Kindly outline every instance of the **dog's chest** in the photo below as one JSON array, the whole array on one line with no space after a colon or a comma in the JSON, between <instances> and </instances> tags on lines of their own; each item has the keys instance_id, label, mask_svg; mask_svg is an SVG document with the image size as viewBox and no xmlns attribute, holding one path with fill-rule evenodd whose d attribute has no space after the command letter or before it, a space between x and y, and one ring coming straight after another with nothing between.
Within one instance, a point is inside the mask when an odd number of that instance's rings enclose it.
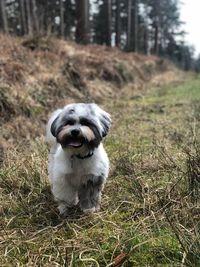
<instances>
[{"instance_id":1,"label":"dog's chest","mask_svg":"<svg viewBox=\"0 0 200 267\"><path fill-rule=\"evenodd\" d=\"M77 174L78 176L83 175L90 173L91 173L92 169L95 169L96 167L95 161L91 159L79 159L74 157L74 158L71 159L71 169L72 173L76 175Z\"/></svg>"},{"instance_id":2,"label":"dog's chest","mask_svg":"<svg viewBox=\"0 0 200 267\"><path fill-rule=\"evenodd\" d=\"M68 168L69 173L70 172L68 176L67 175L67 179L69 179L71 184L75 185L73 186L78 186L81 184L86 182L88 175L96 172L96 170L94 165L95 163L93 162L92 164L91 160L87 160L83 159L84 160L74 158L71 161L70 171Z\"/></svg>"},{"instance_id":3,"label":"dog's chest","mask_svg":"<svg viewBox=\"0 0 200 267\"><path fill-rule=\"evenodd\" d=\"M108 168L108 160L106 154L103 149L100 154L97 150L96 150L92 157L81 159L75 156L72 157L68 155L67 156L61 148L56 155L54 161L54 173L59 173L65 177L68 181L68 182L72 184L76 187L88 180L87 179L87 177L91 177L91 175L104 177L107 176Z\"/></svg>"}]
</instances>

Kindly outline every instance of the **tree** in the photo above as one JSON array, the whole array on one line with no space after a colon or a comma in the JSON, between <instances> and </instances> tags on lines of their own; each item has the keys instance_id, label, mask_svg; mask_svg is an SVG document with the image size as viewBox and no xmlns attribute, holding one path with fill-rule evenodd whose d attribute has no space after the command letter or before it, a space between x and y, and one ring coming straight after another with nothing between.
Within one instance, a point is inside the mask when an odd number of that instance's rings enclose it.
<instances>
[{"instance_id":1,"label":"tree","mask_svg":"<svg viewBox=\"0 0 200 267\"><path fill-rule=\"evenodd\" d=\"M72 29L75 28L76 14L76 3L71 0L65 0L64 9L64 16L65 32L65 37L69 39L73 39L73 34Z\"/></svg>"},{"instance_id":2,"label":"tree","mask_svg":"<svg viewBox=\"0 0 200 267\"><path fill-rule=\"evenodd\" d=\"M118 47L120 47L121 34L120 23L121 25L121 20L120 11L121 13L120 4L121 1L120 0L116 0L116 7L115 22L115 45Z\"/></svg>"},{"instance_id":3,"label":"tree","mask_svg":"<svg viewBox=\"0 0 200 267\"><path fill-rule=\"evenodd\" d=\"M0 0L0 7L1 11L0 9L1 12L0 12L2 19L2 28L5 33L8 33L9 31L8 27L8 23L6 9L5 0Z\"/></svg>"},{"instance_id":4,"label":"tree","mask_svg":"<svg viewBox=\"0 0 200 267\"><path fill-rule=\"evenodd\" d=\"M183 65L183 69L186 71L188 71L194 68L194 62L193 58L194 54L194 48L192 46L184 45L180 48L182 49L181 53L182 51L183 63L182 61Z\"/></svg>"},{"instance_id":5,"label":"tree","mask_svg":"<svg viewBox=\"0 0 200 267\"><path fill-rule=\"evenodd\" d=\"M110 0L105 0L104 3L104 4L106 7L106 36L105 41L107 46L111 46L111 42L112 28L112 1Z\"/></svg>"},{"instance_id":6,"label":"tree","mask_svg":"<svg viewBox=\"0 0 200 267\"><path fill-rule=\"evenodd\" d=\"M132 14L132 0L128 0L127 13L127 50L129 51L131 48L131 30Z\"/></svg>"},{"instance_id":7,"label":"tree","mask_svg":"<svg viewBox=\"0 0 200 267\"><path fill-rule=\"evenodd\" d=\"M64 11L63 0L60 0L60 35L63 39L64 35L65 28L64 21Z\"/></svg>"},{"instance_id":8,"label":"tree","mask_svg":"<svg viewBox=\"0 0 200 267\"><path fill-rule=\"evenodd\" d=\"M19 0L20 17L20 29L21 35L23 35L27 33L27 30L26 17L25 5L24 0Z\"/></svg>"},{"instance_id":9,"label":"tree","mask_svg":"<svg viewBox=\"0 0 200 267\"><path fill-rule=\"evenodd\" d=\"M26 6L27 21L28 27L28 33L29 35L33 35L33 26L32 22L31 9L31 2L29 0L25 0Z\"/></svg>"},{"instance_id":10,"label":"tree","mask_svg":"<svg viewBox=\"0 0 200 267\"><path fill-rule=\"evenodd\" d=\"M94 27L93 34L93 40L95 43L103 45L104 44L111 46L112 23L111 15L112 13L111 7L112 9L111 1L104 0L100 2L97 0L95 3L95 12L93 16L93 29Z\"/></svg>"},{"instance_id":11,"label":"tree","mask_svg":"<svg viewBox=\"0 0 200 267\"><path fill-rule=\"evenodd\" d=\"M149 16L149 8L150 8L146 0L141 4L143 4L142 19L141 17L142 21L143 28L142 35L142 42L141 40L142 45L142 49L140 49L141 52L147 55L151 54L150 53L150 34L149 27L150 29Z\"/></svg>"},{"instance_id":12,"label":"tree","mask_svg":"<svg viewBox=\"0 0 200 267\"><path fill-rule=\"evenodd\" d=\"M200 73L200 53L194 63L194 67L196 72L199 73Z\"/></svg>"},{"instance_id":13,"label":"tree","mask_svg":"<svg viewBox=\"0 0 200 267\"><path fill-rule=\"evenodd\" d=\"M138 16L139 18L138 13L138 0L134 0L133 13L133 34L132 32L133 38L133 51L137 52L138 50Z\"/></svg>"},{"instance_id":14,"label":"tree","mask_svg":"<svg viewBox=\"0 0 200 267\"><path fill-rule=\"evenodd\" d=\"M159 54L159 44L160 30L160 26L161 8L161 3L163 0L154 0L150 2L151 6L151 14L150 14L152 21L152 26L154 30L153 37L153 44L154 42L153 49L153 53L157 55Z\"/></svg>"},{"instance_id":15,"label":"tree","mask_svg":"<svg viewBox=\"0 0 200 267\"><path fill-rule=\"evenodd\" d=\"M88 0L78 0L80 1L76 1L76 11L77 17L76 34L76 40L78 43L87 44L89 41L89 33L88 35L89 27L89 4Z\"/></svg>"},{"instance_id":16,"label":"tree","mask_svg":"<svg viewBox=\"0 0 200 267\"><path fill-rule=\"evenodd\" d=\"M32 17L34 26L34 30L37 35L39 32L39 19L37 13L37 9L36 0L31 0L32 8L32 15L33 13Z\"/></svg>"},{"instance_id":17,"label":"tree","mask_svg":"<svg viewBox=\"0 0 200 267\"><path fill-rule=\"evenodd\" d=\"M181 36L182 34L183 33L179 31L181 24L179 10L179 0L147 0L148 5L150 10L149 15L151 31L152 40L153 44L152 52L157 55L165 55L167 46L170 39L172 37L179 35Z\"/></svg>"}]
</instances>

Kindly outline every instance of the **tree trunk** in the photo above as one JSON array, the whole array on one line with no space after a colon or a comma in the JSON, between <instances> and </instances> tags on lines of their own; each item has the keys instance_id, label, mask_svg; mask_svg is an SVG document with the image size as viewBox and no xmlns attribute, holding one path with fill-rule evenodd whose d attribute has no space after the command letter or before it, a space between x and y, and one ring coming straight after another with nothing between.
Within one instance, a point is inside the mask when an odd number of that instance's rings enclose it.
<instances>
[{"instance_id":1,"label":"tree trunk","mask_svg":"<svg viewBox=\"0 0 200 267\"><path fill-rule=\"evenodd\" d=\"M149 12L148 6L145 6L145 10L144 17L145 15L144 24L145 29L144 36L144 52L146 55L150 55L150 51L149 38L149 30L148 15L148 10Z\"/></svg>"},{"instance_id":2,"label":"tree trunk","mask_svg":"<svg viewBox=\"0 0 200 267\"><path fill-rule=\"evenodd\" d=\"M115 41L115 45L118 47L120 47L120 0L116 0L116 14L115 29L115 34L116 32Z\"/></svg>"},{"instance_id":3,"label":"tree trunk","mask_svg":"<svg viewBox=\"0 0 200 267\"><path fill-rule=\"evenodd\" d=\"M26 5L27 17L28 29L28 33L29 35L33 35L33 28L32 23L31 10L30 1L28 0L26 0Z\"/></svg>"},{"instance_id":4,"label":"tree trunk","mask_svg":"<svg viewBox=\"0 0 200 267\"><path fill-rule=\"evenodd\" d=\"M144 54L149 55L150 55L149 42L149 31L148 26L145 22L145 28L144 32L145 30L144 35Z\"/></svg>"},{"instance_id":5,"label":"tree trunk","mask_svg":"<svg viewBox=\"0 0 200 267\"><path fill-rule=\"evenodd\" d=\"M65 32L64 17L64 11L63 0L60 0L60 35L63 39L64 37Z\"/></svg>"},{"instance_id":6,"label":"tree trunk","mask_svg":"<svg viewBox=\"0 0 200 267\"><path fill-rule=\"evenodd\" d=\"M27 29L26 18L25 9L25 5L24 0L20 0L19 2L20 12L20 20L21 28L20 26L21 35L23 35L27 33Z\"/></svg>"},{"instance_id":7,"label":"tree trunk","mask_svg":"<svg viewBox=\"0 0 200 267\"><path fill-rule=\"evenodd\" d=\"M154 35L154 52L157 56L159 53L159 40L160 24L160 2L161 1L157 0L155 2L155 9L156 13L155 20Z\"/></svg>"},{"instance_id":8,"label":"tree trunk","mask_svg":"<svg viewBox=\"0 0 200 267\"><path fill-rule=\"evenodd\" d=\"M133 32L133 50L134 52L138 52L138 0L135 0L134 3L134 10L133 8L134 13L133 18L134 16Z\"/></svg>"},{"instance_id":9,"label":"tree trunk","mask_svg":"<svg viewBox=\"0 0 200 267\"><path fill-rule=\"evenodd\" d=\"M89 15L89 4L88 0L79 0L77 1L76 2L76 11L77 17L76 34L76 41L79 43L87 44L89 41L88 27Z\"/></svg>"},{"instance_id":10,"label":"tree trunk","mask_svg":"<svg viewBox=\"0 0 200 267\"><path fill-rule=\"evenodd\" d=\"M36 1L34 0L32 0L32 4L33 16L34 25L36 34L40 33L39 32L39 19L37 14L37 10Z\"/></svg>"},{"instance_id":11,"label":"tree trunk","mask_svg":"<svg viewBox=\"0 0 200 267\"><path fill-rule=\"evenodd\" d=\"M158 25L155 25L154 34L154 52L157 56L159 52L158 40L158 36L159 30L158 29Z\"/></svg>"},{"instance_id":12,"label":"tree trunk","mask_svg":"<svg viewBox=\"0 0 200 267\"><path fill-rule=\"evenodd\" d=\"M70 0L66 0L65 2L64 9L64 22L65 28L64 32L65 32L64 34L66 38L66 39L70 38L71 28L70 14L71 2Z\"/></svg>"},{"instance_id":13,"label":"tree trunk","mask_svg":"<svg viewBox=\"0 0 200 267\"><path fill-rule=\"evenodd\" d=\"M6 9L5 0L0 0L0 6L1 4L0 8L1 8L2 24L4 33L8 33L9 32L8 23Z\"/></svg>"},{"instance_id":14,"label":"tree trunk","mask_svg":"<svg viewBox=\"0 0 200 267\"><path fill-rule=\"evenodd\" d=\"M111 0L105 0L106 8L106 32L105 41L107 46L111 46L111 42L112 26L112 4Z\"/></svg>"},{"instance_id":15,"label":"tree trunk","mask_svg":"<svg viewBox=\"0 0 200 267\"><path fill-rule=\"evenodd\" d=\"M132 8L132 0L128 0L128 5L127 9L128 7L127 14L127 50L130 51L131 47L131 30L132 14L131 10Z\"/></svg>"}]
</instances>

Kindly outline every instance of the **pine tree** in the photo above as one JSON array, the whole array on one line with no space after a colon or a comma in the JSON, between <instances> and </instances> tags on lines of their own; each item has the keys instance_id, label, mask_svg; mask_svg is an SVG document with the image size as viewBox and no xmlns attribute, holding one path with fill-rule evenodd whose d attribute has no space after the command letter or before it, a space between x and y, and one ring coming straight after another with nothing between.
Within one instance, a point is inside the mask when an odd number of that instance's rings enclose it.
<instances>
[{"instance_id":1,"label":"pine tree","mask_svg":"<svg viewBox=\"0 0 200 267\"><path fill-rule=\"evenodd\" d=\"M118 47L120 47L121 33L121 18L120 14L121 14L120 2L121 2L120 0L116 0L116 5L115 20L115 45Z\"/></svg>"},{"instance_id":2,"label":"pine tree","mask_svg":"<svg viewBox=\"0 0 200 267\"><path fill-rule=\"evenodd\" d=\"M24 0L19 0L19 4L20 16L20 31L21 35L23 35L27 33L27 29L26 16L25 5Z\"/></svg>"},{"instance_id":3,"label":"pine tree","mask_svg":"<svg viewBox=\"0 0 200 267\"><path fill-rule=\"evenodd\" d=\"M138 27L139 27L138 23L139 19L138 8L138 0L134 0L133 7L133 29L132 33L133 39L133 51L138 52Z\"/></svg>"},{"instance_id":4,"label":"pine tree","mask_svg":"<svg viewBox=\"0 0 200 267\"><path fill-rule=\"evenodd\" d=\"M39 20L37 12L37 9L36 0L31 0L32 8L32 16L34 28L34 32L37 34L39 34Z\"/></svg>"},{"instance_id":5,"label":"pine tree","mask_svg":"<svg viewBox=\"0 0 200 267\"><path fill-rule=\"evenodd\" d=\"M73 39L72 27L73 28L75 28L76 12L76 7L75 2L74 2L70 0L66 0L64 6L64 15L65 31L65 37L68 39Z\"/></svg>"},{"instance_id":6,"label":"pine tree","mask_svg":"<svg viewBox=\"0 0 200 267\"><path fill-rule=\"evenodd\" d=\"M151 31L153 38L153 53L159 55L164 55L167 47L167 45L171 37L173 37L179 34L180 36L182 33L179 29L181 25L180 19L179 8L179 0L148 0L148 4L150 8L151 12L150 10L149 16L151 23Z\"/></svg>"},{"instance_id":7,"label":"pine tree","mask_svg":"<svg viewBox=\"0 0 200 267\"><path fill-rule=\"evenodd\" d=\"M127 11L127 50L130 51L131 49L131 43L132 27L131 28L132 21L132 0L128 0Z\"/></svg>"},{"instance_id":8,"label":"pine tree","mask_svg":"<svg viewBox=\"0 0 200 267\"><path fill-rule=\"evenodd\" d=\"M27 20L28 28L27 26L28 30L28 34L30 35L33 35L33 26L32 22L31 7L31 2L29 0L25 0L26 6L25 4L26 8Z\"/></svg>"},{"instance_id":9,"label":"pine tree","mask_svg":"<svg viewBox=\"0 0 200 267\"><path fill-rule=\"evenodd\" d=\"M65 28L64 21L64 5L63 0L60 0L60 35L63 39L64 35Z\"/></svg>"},{"instance_id":10,"label":"pine tree","mask_svg":"<svg viewBox=\"0 0 200 267\"><path fill-rule=\"evenodd\" d=\"M8 23L6 8L5 0L0 0L0 12L2 19L2 23L1 21L2 28L5 33L8 33L9 32Z\"/></svg>"},{"instance_id":11,"label":"pine tree","mask_svg":"<svg viewBox=\"0 0 200 267\"><path fill-rule=\"evenodd\" d=\"M87 0L79 0L81 1L76 1L76 13L77 17L76 34L76 41L79 43L87 44L89 41L89 1Z\"/></svg>"},{"instance_id":12,"label":"pine tree","mask_svg":"<svg viewBox=\"0 0 200 267\"><path fill-rule=\"evenodd\" d=\"M105 0L104 3L106 11L106 32L105 41L107 46L111 46L111 42L112 28L112 1L110 0Z\"/></svg>"}]
</instances>

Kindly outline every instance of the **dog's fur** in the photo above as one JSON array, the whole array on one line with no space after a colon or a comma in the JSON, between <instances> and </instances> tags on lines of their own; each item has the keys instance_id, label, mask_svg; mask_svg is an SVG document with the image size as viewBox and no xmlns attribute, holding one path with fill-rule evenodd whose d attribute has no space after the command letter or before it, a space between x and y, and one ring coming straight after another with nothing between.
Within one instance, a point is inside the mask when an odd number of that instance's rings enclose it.
<instances>
[{"instance_id":1,"label":"dog's fur","mask_svg":"<svg viewBox=\"0 0 200 267\"><path fill-rule=\"evenodd\" d=\"M107 135L111 122L110 115L95 104L90 104L78 103L68 105L61 109L55 111L50 118L47 127L47 141L51 147L49 155L49 164L48 171L54 197L58 203L58 207L61 214L67 213L69 207L76 205L78 201L83 212L94 212L100 210L101 192L109 171L109 161L101 140Z\"/></svg>"}]
</instances>

